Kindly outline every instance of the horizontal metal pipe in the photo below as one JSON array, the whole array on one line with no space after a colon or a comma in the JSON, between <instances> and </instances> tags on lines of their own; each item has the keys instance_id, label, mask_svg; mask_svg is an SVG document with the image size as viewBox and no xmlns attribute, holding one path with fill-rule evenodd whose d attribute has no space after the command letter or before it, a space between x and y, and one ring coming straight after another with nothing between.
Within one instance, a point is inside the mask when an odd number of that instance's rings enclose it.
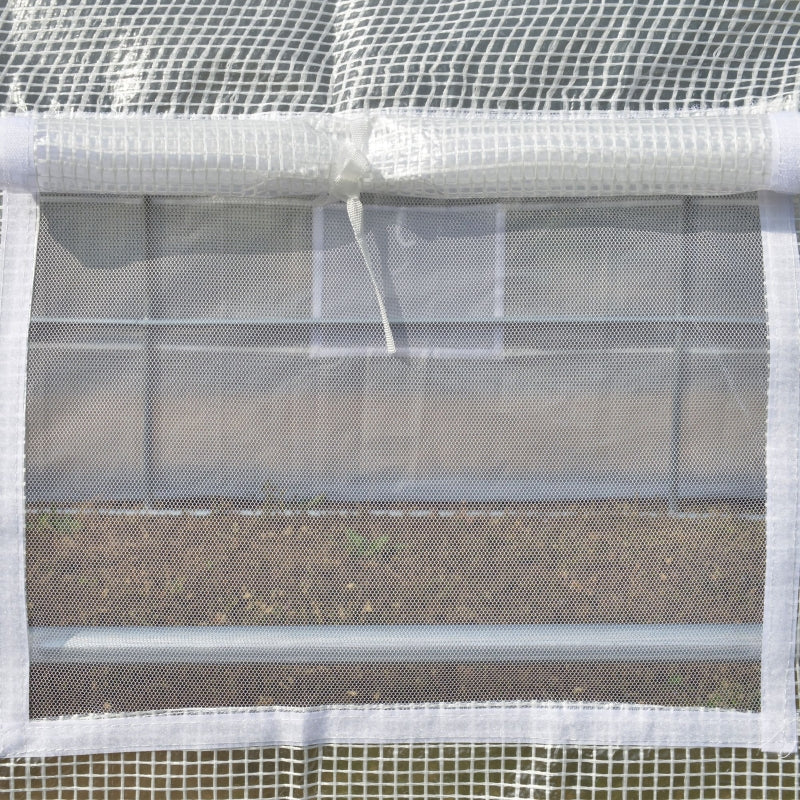
<instances>
[{"instance_id":1,"label":"horizontal metal pipe","mask_svg":"<svg viewBox=\"0 0 800 800\"><path fill-rule=\"evenodd\" d=\"M172 663L311 663L318 664L423 662L581 662L758 661L761 656L761 625L611 625L435 625L239 627L33 627L29 629L30 660L35 663L155 664Z\"/></svg>"},{"instance_id":2,"label":"horizontal metal pipe","mask_svg":"<svg viewBox=\"0 0 800 800\"><path fill-rule=\"evenodd\" d=\"M516 346L492 351L487 349L484 358L529 357L623 355L662 356L671 355L674 349L670 346L554 348L527 348ZM158 343L156 348L161 352L177 353L228 354L235 356L259 354L274 356L307 356L315 351L307 344L283 345L232 345L224 346ZM131 352L142 352L142 343L104 343L49 341L32 340L28 349L43 351L108 352L112 353ZM684 352L690 355L716 357L725 355L736 356L767 356L770 352L768 348L707 347L685 347ZM365 357L385 354L385 350L374 346L366 347L331 346L323 351L321 357ZM453 358L472 357L469 349L459 350L454 347L450 352Z\"/></svg>"}]
</instances>

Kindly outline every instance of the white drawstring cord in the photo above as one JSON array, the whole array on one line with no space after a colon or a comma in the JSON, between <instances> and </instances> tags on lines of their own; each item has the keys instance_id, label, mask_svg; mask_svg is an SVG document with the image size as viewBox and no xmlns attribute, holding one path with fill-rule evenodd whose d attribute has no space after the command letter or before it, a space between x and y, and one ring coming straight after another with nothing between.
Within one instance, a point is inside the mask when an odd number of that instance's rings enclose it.
<instances>
[{"instance_id":1,"label":"white drawstring cord","mask_svg":"<svg viewBox=\"0 0 800 800\"><path fill-rule=\"evenodd\" d=\"M357 124L352 125L348 131L348 139L341 153L339 165L333 184L333 194L345 200L348 217L351 226L378 304L385 339L387 352L391 355L397 351L384 301L383 294L375 273L364 236L364 218L363 205L360 199L360 183L363 176L369 172L370 166L365 154L369 132L369 120L359 120Z\"/></svg>"},{"instance_id":2,"label":"white drawstring cord","mask_svg":"<svg viewBox=\"0 0 800 800\"><path fill-rule=\"evenodd\" d=\"M349 220L354 233L356 243L360 251L377 300L386 344L387 351L390 355L396 352L396 346L384 302L383 295L373 269L363 233L363 204L358 196L353 196L347 199L346 206Z\"/></svg>"}]
</instances>

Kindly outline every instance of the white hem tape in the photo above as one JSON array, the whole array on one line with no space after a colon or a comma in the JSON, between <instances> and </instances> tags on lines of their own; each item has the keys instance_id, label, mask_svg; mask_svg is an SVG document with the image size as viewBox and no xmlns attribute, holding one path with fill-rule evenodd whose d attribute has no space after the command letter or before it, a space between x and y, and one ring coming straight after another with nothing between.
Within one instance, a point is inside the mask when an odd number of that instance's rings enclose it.
<instances>
[{"instance_id":1,"label":"white hem tape","mask_svg":"<svg viewBox=\"0 0 800 800\"><path fill-rule=\"evenodd\" d=\"M4 679L0 684L0 752L12 752L24 746L28 717L28 647L25 584L25 519L24 474L25 408L29 323L39 215L38 199L27 193L3 192L2 236L0 242L0 348L3 390L0 394L0 574L0 640L2 644Z\"/></svg>"},{"instance_id":2,"label":"white hem tape","mask_svg":"<svg viewBox=\"0 0 800 800\"><path fill-rule=\"evenodd\" d=\"M800 490L798 483L798 459L800 448L800 371L800 317L798 313L798 276L800 264L794 218L794 203L790 196L762 192L759 197L770 356L766 449L767 494L766 516L767 554L764 607L761 682L762 749L766 751L794 752L797 746L794 673L796 618L798 588L797 533Z\"/></svg>"},{"instance_id":3,"label":"white hem tape","mask_svg":"<svg viewBox=\"0 0 800 800\"><path fill-rule=\"evenodd\" d=\"M36 117L32 115L0 116L0 189L32 193L37 191L36 169L33 157L34 130Z\"/></svg>"},{"instance_id":4,"label":"white hem tape","mask_svg":"<svg viewBox=\"0 0 800 800\"><path fill-rule=\"evenodd\" d=\"M772 150L773 158L769 183L766 189L775 193L788 194L800 194L800 113L794 112L779 112L768 115L772 129Z\"/></svg>"}]
</instances>

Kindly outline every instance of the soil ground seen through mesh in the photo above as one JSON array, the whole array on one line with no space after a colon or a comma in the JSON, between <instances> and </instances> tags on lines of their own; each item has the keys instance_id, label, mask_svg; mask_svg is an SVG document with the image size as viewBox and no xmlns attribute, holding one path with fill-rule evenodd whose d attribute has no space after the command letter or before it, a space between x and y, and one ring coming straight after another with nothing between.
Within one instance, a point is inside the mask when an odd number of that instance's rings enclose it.
<instances>
[{"instance_id":1,"label":"soil ground seen through mesh","mask_svg":"<svg viewBox=\"0 0 800 800\"><path fill-rule=\"evenodd\" d=\"M264 508L246 515L228 503L217 503L210 513L155 514L88 505L76 511L31 510L27 519L28 608L30 625L126 626L229 625L496 624L609 623L632 624L761 623L765 548L763 518L730 505L699 506L680 516L632 502L496 509L404 508L391 515L371 508ZM301 705L321 703L563 699L755 708L758 704L758 664L606 664L272 665L89 665L78 669L61 664L32 667L31 709L36 715L208 705Z\"/></svg>"}]
</instances>

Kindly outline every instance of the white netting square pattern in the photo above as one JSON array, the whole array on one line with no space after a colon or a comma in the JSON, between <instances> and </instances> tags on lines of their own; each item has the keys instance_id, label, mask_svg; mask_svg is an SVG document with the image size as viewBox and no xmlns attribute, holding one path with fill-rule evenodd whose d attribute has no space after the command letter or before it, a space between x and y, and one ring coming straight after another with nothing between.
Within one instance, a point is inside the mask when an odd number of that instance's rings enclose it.
<instances>
[{"instance_id":1,"label":"white netting square pattern","mask_svg":"<svg viewBox=\"0 0 800 800\"><path fill-rule=\"evenodd\" d=\"M749 749L618 749L444 744L423 746L374 746L364 745L212 751L171 751L17 760L0 764L0 788L4 780L12 798L88 800L99 797L151 798L158 800L213 798L219 800L270 798L390 798L398 800L417 798L518 798L522 800L608 800L635 798L651 800L797 800L800 766L796 757L781 760Z\"/></svg>"},{"instance_id":2,"label":"white netting square pattern","mask_svg":"<svg viewBox=\"0 0 800 800\"><path fill-rule=\"evenodd\" d=\"M795 0L718 0L712 4L674 0L562 1L427 0L423 2L339 0L243 0L234 4L219 0L112 0L98 4L79 0L13 0L0 13L0 102L6 110L82 111L199 114L249 114L267 111L340 111L358 108L418 107L547 111L666 111L710 108L747 109L757 107L798 108L800 20Z\"/></svg>"}]
</instances>

